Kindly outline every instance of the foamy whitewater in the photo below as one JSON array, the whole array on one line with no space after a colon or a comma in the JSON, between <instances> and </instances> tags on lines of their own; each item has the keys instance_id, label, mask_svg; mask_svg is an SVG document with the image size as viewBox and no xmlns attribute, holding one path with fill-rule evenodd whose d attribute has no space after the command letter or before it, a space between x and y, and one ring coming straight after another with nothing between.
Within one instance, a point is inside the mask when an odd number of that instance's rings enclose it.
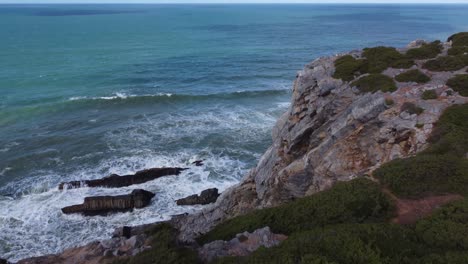
<instances>
[{"instance_id":1,"label":"foamy whitewater","mask_svg":"<svg viewBox=\"0 0 468 264\"><path fill-rule=\"evenodd\" d=\"M271 129L278 118L289 106L292 83L297 71L314 58L368 46L384 45L401 47L415 39L443 39L455 32L468 31L468 5L398 5L0 5L0 257L15 261L28 257L57 253L67 248L110 237L114 228L125 225L136 225L169 219L171 215L200 210L200 206L177 206L175 200L214 187L222 191L236 183L252 168L271 143ZM61 214L61 207L82 203L86 196L126 194L137 187L156 193L149 207L105 217L88 217ZM122 175L149 168L165 166L191 167L180 175L165 177L139 185L115 189L87 188L58 191L58 184L64 181L102 178L114 173ZM205 159L203 167L192 166L191 161Z\"/></svg>"}]
</instances>

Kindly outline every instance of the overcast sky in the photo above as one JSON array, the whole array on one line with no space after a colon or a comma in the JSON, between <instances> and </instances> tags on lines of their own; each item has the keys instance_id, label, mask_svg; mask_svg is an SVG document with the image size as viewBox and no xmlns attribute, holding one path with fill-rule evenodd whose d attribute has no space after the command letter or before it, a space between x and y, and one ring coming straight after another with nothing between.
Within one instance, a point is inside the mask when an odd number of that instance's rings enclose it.
<instances>
[{"instance_id":1,"label":"overcast sky","mask_svg":"<svg viewBox=\"0 0 468 264\"><path fill-rule=\"evenodd\" d=\"M288 0L232 0L234 1L226 0L134 0L136 1L128 0L0 0L0 3L445 3L464 3L468 4L468 0Z\"/></svg>"}]
</instances>

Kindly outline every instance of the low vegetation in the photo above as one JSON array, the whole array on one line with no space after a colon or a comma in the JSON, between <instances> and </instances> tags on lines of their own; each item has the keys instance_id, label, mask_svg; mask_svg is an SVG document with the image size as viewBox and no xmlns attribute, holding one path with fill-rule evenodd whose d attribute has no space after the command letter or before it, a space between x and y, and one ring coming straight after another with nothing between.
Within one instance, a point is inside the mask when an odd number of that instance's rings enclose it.
<instances>
[{"instance_id":1,"label":"low vegetation","mask_svg":"<svg viewBox=\"0 0 468 264\"><path fill-rule=\"evenodd\" d=\"M441 42L437 40L433 42L424 44L420 47L411 49L406 52L406 57L412 59L419 59L417 60L429 59L434 58L441 53L443 48Z\"/></svg>"},{"instance_id":2,"label":"low vegetation","mask_svg":"<svg viewBox=\"0 0 468 264\"><path fill-rule=\"evenodd\" d=\"M457 75L453 77L447 81L447 85L453 89L453 90L458 92L460 95L464 96L468 96L468 74L460 74L462 75Z\"/></svg>"},{"instance_id":3,"label":"low vegetation","mask_svg":"<svg viewBox=\"0 0 468 264\"><path fill-rule=\"evenodd\" d=\"M406 112L410 114L415 114L419 115L424 112L424 109L415 105L414 103L409 102L405 102L401 107L400 111L403 112L405 111Z\"/></svg>"},{"instance_id":4,"label":"low vegetation","mask_svg":"<svg viewBox=\"0 0 468 264\"><path fill-rule=\"evenodd\" d=\"M459 70L465 67L465 63L460 57L454 56L444 56L431 60L428 61L423 64L423 68L433 71L454 71Z\"/></svg>"},{"instance_id":5,"label":"low vegetation","mask_svg":"<svg viewBox=\"0 0 468 264\"><path fill-rule=\"evenodd\" d=\"M395 77L395 81L396 80L399 82L408 82L425 83L429 82L431 79L427 75L423 73L419 70L417 69L413 69L415 70L410 70L400 74Z\"/></svg>"},{"instance_id":6,"label":"low vegetation","mask_svg":"<svg viewBox=\"0 0 468 264\"><path fill-rule=\"evenodd\" d=\"M396 91L397 87L393 79L385 75L381 74L372 74L365 76L355 81L350 84L352 87L357 87L360 91L364 93L369 92L373 93L377 91L387 92L391 92Z\"/></svg>"},{"instance_id":7,"label":"low vegetation","mask_svg":"<svg viewBox=\"0 0 468 264\"><path fill-rule=\"evenodd\" d=\"M345 223L356 223L381 221L388 218L392 213L392 204L388 199L380 190L377 184L364 178L360 178L349 182L344 182L338 183L331 189L312 196L306 197L282 206L259 210L252 213L225 221L206 234L199 237L198 242L202 244L216 240L228 240L233 238L235 234L247 231L251 232L257 229L268 225L275 233L290 234L330 224Z\"/></svg>"},{"instance_id":8,"label":"low vegetation","mask_svg":"<svg viewBox=\"0 0 468 264\"><path fill-rule=\"evenodd\" d=\"M402 54L393 47L384 47L380 47L370 48L365 48L363 51L363 55L367 60L368 65L367 69L369 73L380 73L386 69L390 67L404 68L408 68L415 64L411 61L410 61Z\"/></svg>"},{"instance_id":9,"label":"low vegetation","mask_svg":"<svg viewBox=\"0 0 468 264\"><path fill-rule=\"evenodd\" d=\"M449 37L448 40L448 41L452 41L452 45L453 47L462 46L468 46L468 32L461 32L456 34L455 34Z\"/></svg>"},{"instance_id":10,"label":"low vegetation","mask_svg":"<svg viewBox=\"0 0 468 264\"><path fill-rule=\"evenodd\" d=\"M365 68L366 64L364 60L359 60L350 55L347 55L340 58L335 61L335 72L333 76L333 77L337 79L341 79L345 81L350 81L354 79L356 77L368 71Z\"/></svg>"},{"instance_id":11,"label":"low vegetation","mask_svg":"<svg viewBox=\"0 0 468 264\"><path fill-rule=\"evenodd\" d=\"M428 100L437 99L438 97L438 96L435 90L427 90L423 92L421 98L424 100Z\"/></svg>"},{"instance_id":12,"label":"low vegetation","mask_svg":"<svg viewBox=\"0 0 468 264\"><path fill-rule=\"evenodd\" d=\"M201 263L196 252L193 250L177 244L176 236L178 232L168 224L163 223L155 227L147 233L151 238L151 249L142 252L133 257L120 260L113 264L131 264L160 263L183 264L192 264Z\"/></svg>"},{"instance_id":13,"label":"low vegetation","mask_svg":"<svg viewBox=\"0 0 468 264\"><path fill-rule=\"evenodd\" d=\"M403 197L421 197L425 195L432 194L457 193L463 195L468 194L468 161L464 156L468 151L468 112L468 104L450 107L441 117L430 139L431 145L428 149L413 157L405 159L398 159L385 164L374 172L374 176L377 178L394 193Z\"/></svg>"}]
</instances>

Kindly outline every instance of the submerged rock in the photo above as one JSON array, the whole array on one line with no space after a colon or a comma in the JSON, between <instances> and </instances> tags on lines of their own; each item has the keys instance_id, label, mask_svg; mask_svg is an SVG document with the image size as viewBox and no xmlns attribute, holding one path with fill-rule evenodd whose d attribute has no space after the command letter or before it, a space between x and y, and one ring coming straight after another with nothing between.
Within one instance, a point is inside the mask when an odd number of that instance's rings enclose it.
<instances>
[{"instance_id":1,"label":"submerged rock","mask_svg":"<svg viewBox=\"0 0 468 264\"><path fill-rule=\"evenodd\" d=\"M75 205L70 206L62 208L62 212L66 214L76 213L80 213L87 216L100 215L106 215L110 213L123 212L130 211L136 208L142 208L150 204L151 199L156 195L151 192L140 189L136 189L138 190L133 190L130 194L126 195L112 196L106 196L86 197L83 204Z\"/></svg>"},{"instance_id":2,"label":"submerged rock","mask_svg":"<svg viewBox=\"0 0 468 264\"><path fill-rule=\"evenodd\" d=\"M120 175L115 174L105 177L101 179L80 181L75 181L60 183L59 190L63 190L65 188L78 188L87 186L88 187L99 187L116 188L139 184L159 178L165 176L174 175L178 175L187 168L181 168L175 167L173 168L155 168L139 171L132 175L118 176Z\"/></svg>"},{"instance_id":3,"label":"submerged rock","mask_svg":"<svg viewBox=\"0 0 468 264\"><path fill-rule=\"evenodd\" d=\"M220 194L218 193L218 189L216 188L211 188L213 189L209 189L202 191L200 195L195 194L178 200L176 201L177 205L194 205L199 204L204 205L216 202L216 201Z\"/></svg>"}]
</instances>

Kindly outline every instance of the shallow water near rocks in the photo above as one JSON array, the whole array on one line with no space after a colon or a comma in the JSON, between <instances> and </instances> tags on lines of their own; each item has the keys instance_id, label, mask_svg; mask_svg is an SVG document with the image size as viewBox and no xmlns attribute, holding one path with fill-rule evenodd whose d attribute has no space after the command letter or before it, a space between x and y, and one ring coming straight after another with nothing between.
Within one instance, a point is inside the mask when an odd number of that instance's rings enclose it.
<instances>
[{"instance_id":1,"label":"shallow water near rocks","mask_svg":"<svg viewBox=\"0 0 468 264\"><path fill-rule=\"evenodd\" d=\"M444 39L453 33L468 30L468 6L406 5L87 5L0 5L0 55L1 59L0 76L0 256L13 261L28 257L59 252L65 248L85 244L94 240L108 238L116 226L142 224L169 219L171 215L198 210L200 206L177 206L174 200L214 187L222 191L236 183L255 164L271 142L271 129L278 117L287 109L290 99L290 89L297 70L314 58L369 46L384 45L401 47L417 38ZM106 217L85 217L78 215L63 215L60 210L64 206L81 203L86 196L126 194L137 188L142 188L157 194L149 207ZM115 173L123 175L147 168L164 166L191 167L179 175L166 177L139 185L116 189L88 188L58 191L57 184L63 181L100 178ZM190 166L191 161L205 159L203 167Z\"/></svg>"}]
</instances>

